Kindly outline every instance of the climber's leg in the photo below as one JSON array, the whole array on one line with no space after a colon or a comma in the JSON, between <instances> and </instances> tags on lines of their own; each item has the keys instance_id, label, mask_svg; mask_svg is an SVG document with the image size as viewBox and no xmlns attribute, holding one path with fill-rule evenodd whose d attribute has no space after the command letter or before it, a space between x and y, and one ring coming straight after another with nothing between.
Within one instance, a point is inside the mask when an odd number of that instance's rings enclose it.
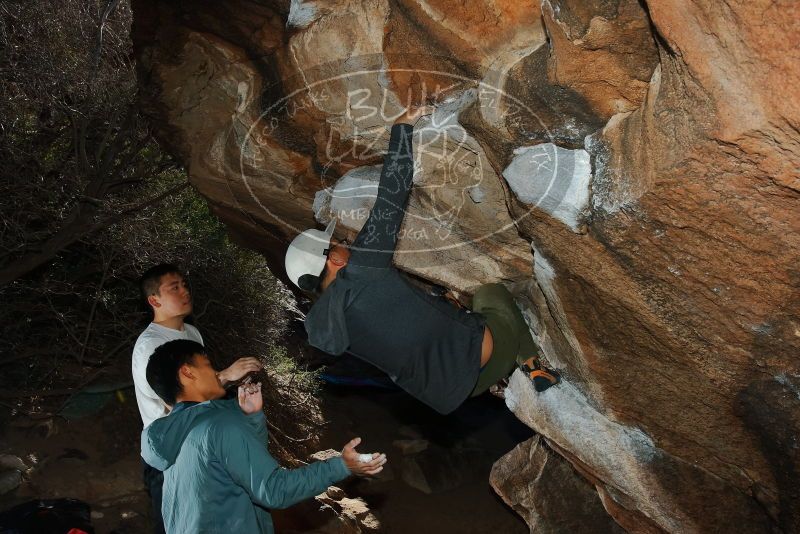
<instances>
[{"instance_id":1,"label":"climber's leg","mask_svg":"<svg viewBox=\"0 0 800 534\"><path fill-rule=\"evenodd\" d=\"M501 284L487 284L478 289L473 298L473 311L481 313L485 317L494 339L494 348L491 358L481 371L477 384L472 394L476 395L484 391L501 379L506 377L513 371L515 364L519 365L533 383L536 391L542 391L559 382L558 373L542 367L538 360L539 350L521 313L508 289Z\"/></svg>"},{"instance_id":2,"label":"climber's leg","mask_svg":"<svg viewBox=\"0 0 800 534\"><path fill-rule=\"evenodd\" d=\"M507 307L501 303L511 296L507 289L500 284L487 284L480 287L473 296L472 309L485 317L487 326L491 332L493 340L493 348L491 357L480 372L477 383L470 396L475 396L484 392L491 386L509 375L514 369L519 348L519 336L514 324L514 317L507 312Z\"/></svg>"}]
</instances>

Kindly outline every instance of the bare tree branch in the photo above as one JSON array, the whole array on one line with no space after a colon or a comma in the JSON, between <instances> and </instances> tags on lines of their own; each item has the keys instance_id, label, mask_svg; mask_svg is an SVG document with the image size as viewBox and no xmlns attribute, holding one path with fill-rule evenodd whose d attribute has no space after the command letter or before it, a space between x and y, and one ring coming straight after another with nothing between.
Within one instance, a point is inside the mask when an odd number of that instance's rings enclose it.
<instances>
[{"instance_id":1,"label":"bare tree branch","mask_svg":"<svg viewBox=\"0 0 800 534\"><path fill-rule=\"evenodd\" d=\"M97 222L92 219L97 209L85 209L87 203L83 203L84 208L79 207L67 223L54 235L41 244L37 245L33 252L13 261L10 265L0 270L0 287L4 286L35 269L50 261L64 249L82 239L117 222L182 190L188 186L188 182L183 182L151 198L139 203L129 206L110 216L104 218Z\"/></svg>"},{"instance_id":2,"label":"bare tree branch","mask_svg":"<svg viewBox=\"0 0 800 534\"><path fill-rule=\"evenodd\" d=\"M114 251L112 251L109 258L104 258L104 264L103 273L95 293L95 297L93 301L86 325L84 337L80 352L78 356L78 362L82 364L87 349L90 337L93 331L93 323L97 310L97 306L102 294L103 288L108 278L109 270L115 255Z\"/></svg>"},{"instance_id":3,"label":"bare tree branch","mask_svg":"<svg viewBox=\"0 0 800 534\"><path fill-rule=\"evenodd\" d=\"M99 66L103 44L103 36L107 20L119 3L119 0L109 0L101 15L98 27L97 40L93 55L92 66L90 78L90 83L93 83L96 77Z\"/></svg>"}]
</instances>

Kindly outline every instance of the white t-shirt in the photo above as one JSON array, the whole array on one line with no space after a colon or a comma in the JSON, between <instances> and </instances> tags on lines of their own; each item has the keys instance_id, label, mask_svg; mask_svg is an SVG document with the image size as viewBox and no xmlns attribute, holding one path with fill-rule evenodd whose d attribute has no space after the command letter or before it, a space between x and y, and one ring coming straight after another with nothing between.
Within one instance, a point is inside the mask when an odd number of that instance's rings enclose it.
<instances>
[{"instance_id":1,"label":"white t-shirt","mask_svg":"<svg viewBox=\"0 0 800 534\"><path fill-rule=\"evenodd\" d=\"M146 368L150 357L158 346L170 341L181 339L192 340L203 344L203 340L198 330L190 324L184 324L184 330L176 330L152 323L148 326L138 337L133 350L132 361L132 372L137 403L145 427L158 418L168 415L170 409L151 388L146 377Z\"/></svg>"}]
</instances>

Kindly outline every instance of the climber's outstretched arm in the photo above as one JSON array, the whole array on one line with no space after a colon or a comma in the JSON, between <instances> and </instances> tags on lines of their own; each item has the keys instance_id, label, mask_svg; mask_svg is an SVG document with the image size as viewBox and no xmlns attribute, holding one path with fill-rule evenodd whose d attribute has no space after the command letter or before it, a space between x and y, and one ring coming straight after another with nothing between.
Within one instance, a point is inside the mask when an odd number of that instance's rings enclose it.
<instances>
[{"instance_id":1,"label":"climber's outstretched arm","mask_svg":"<svg viewBox=\"0 0 800 534\"><path fill-rule=\"evenodd\" d=\"M413 150L412 145L413 123L421 116L431 112L431 107L420 107L410 109L396 121L392 127L388 151L384 159L376 200L368 218L351 247L350 264L372 267L390 267L396 246L398 233L402 224L408 199L412 185L413 171Z\"/></svg>"}]
</instances>

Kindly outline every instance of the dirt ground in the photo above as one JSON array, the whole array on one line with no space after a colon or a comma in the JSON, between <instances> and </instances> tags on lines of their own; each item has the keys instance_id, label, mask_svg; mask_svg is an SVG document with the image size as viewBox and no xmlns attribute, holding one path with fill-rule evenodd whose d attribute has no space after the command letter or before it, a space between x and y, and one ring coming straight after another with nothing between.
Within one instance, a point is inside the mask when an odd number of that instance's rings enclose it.
<instances>
[{"instance_id":1,"label":"dirt ground","mask_svg":"<svg viewBox=\"0 0 800 534\"><path fill-rule=\"evenodd\" d=\"M362 497L381 522L381 532L496 533L510 534L528 532L525 523L499 500L488 485L488 474L492 462L531 434L505 408L501 400L489 397L472 400L453 414L444 419L401 392L367 388L324 387L321 393L322 414L328 422L320 436L321 448L339 449L353 436L363 437L363 452L378 450L387 453L390 461L386 473L376 480L352 479L342 485L349 497ZM65 497L81 499L91 504L94 525L98 533L139 533L150 531L149 503L142 484L139 451L140 420L132 390L128 389L123 396L115 398L96 416L70 421L59 418L36 420L23 415L3 417L0 429L0 453L14 454L36 467L17 490L0 497L0 511L30 499ZM393 442L410 437L426 441L445 451L454 444L468 444L474 454L458 486L430 495L411 487L402 478L403 456ZM303 526L307 508L274 513L279 532Z\"/></svg>"}]
</instances>

